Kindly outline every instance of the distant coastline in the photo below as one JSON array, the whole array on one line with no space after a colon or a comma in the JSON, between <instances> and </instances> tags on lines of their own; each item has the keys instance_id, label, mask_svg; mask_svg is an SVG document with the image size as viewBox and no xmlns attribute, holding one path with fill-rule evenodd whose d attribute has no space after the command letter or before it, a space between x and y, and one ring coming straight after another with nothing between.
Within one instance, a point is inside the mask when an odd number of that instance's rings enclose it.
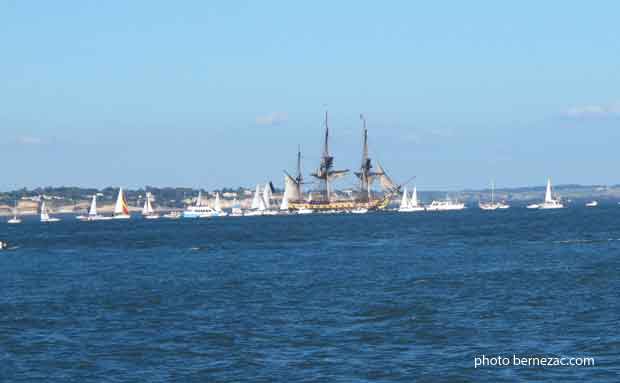
<instances>
[{"instance_id":1,"label":"distant coastline","mask_svg":"<svg viewBox=\"0 0 620 383\"><path fill-rule=\"evenodd\" d=\"M107 187L102 189L71 187L44 187L46 188L22 189L0 193L0 216L10 215L16 200L21 215L37 214L38 204L41 197L45 199L53 212L70 214L86 212L92 195L97 194L100 201L100 211L104 213L112 212L118 187ZM236 198L244 208L250 206L253 188L240 187L211 190L168 187L164 188L148 187L139 189L124 189L131 211L136 212L140 211L147 191L152 193L158 210L165 211L182 209L194 201L200 191L206 200L213 200L216 192L220 194L223 208L229 208ZM604 203L620 201L620 185L570 185L556 185L555 190L566 202L596 199ZM471 205L481 200L490 199L491 189L466 189L457 191L435 190L418 190L419 197L423 202L443 198L447 195ZM501 188L495 190L495 199L504 200L517 206L540 200L544 194L544 186L529 187ZM276 200L281 197L282 190L276 189L273 196ZM348 191L342 190L336 192L344 196ZM396 195L393 202L398 201Z\"/></svg>"}]
</instances>

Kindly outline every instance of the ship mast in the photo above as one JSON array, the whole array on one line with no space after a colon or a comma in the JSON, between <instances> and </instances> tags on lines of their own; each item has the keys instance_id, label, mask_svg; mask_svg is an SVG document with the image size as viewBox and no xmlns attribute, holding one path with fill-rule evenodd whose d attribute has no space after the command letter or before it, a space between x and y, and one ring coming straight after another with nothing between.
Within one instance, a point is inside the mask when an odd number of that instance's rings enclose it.
<instances>
[{"instance_id":1,"label":"ship mast","mask_svg":"<svg viewBox=\"0 0 620 383\"><path fill-rule=\"evenodd\" d=\"M368 152L368 134L366 124L366 120L364 116L360 113L360 118L363 122L363 147L361 164L360 171L358 175L360 179L360 192L361 194L360 199L364 202L369 201L370 197L370 188L371 184L370 173L372 167Z\"/></svg>"},{"instance_id":2,"label":"ship mast","mask_svg":"<svg viewBox=\"0 0 620 383\"><path fill-rule=\"evenodd\" d=\"M324 138L323 151L319 168L312 176L313 176L319 180L320 184L319 192L321 200L329 202L331 199L332 192L331 181L335 178L345 175L349 170L333 170L333 158L330 154L329 149L329 136L328 113L326 110L325 115L325 134Z\"/></svg>"},{"instance_id":3,"label":"ship mast","mask_svg":"<svg viewBox=\"0 0 620 383\"><path fill-rule=\"evenodd\" d=\"M300 145L298 145L297 164L297 173L295 179L296 182L298 187L298 193L300 200L303 196L302 191L302 187L303 179L301 165L301 150Z\"/></svg>"}]
</instances>

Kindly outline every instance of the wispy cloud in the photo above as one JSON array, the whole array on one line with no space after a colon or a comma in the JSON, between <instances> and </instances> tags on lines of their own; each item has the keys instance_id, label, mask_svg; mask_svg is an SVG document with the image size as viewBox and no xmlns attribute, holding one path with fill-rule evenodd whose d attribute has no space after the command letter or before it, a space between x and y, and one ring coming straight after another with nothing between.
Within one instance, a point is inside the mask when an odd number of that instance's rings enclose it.
<instances>
[{"instance_id":1,"label":"wispy cloud","mask_svg":"<svg viewBox=\"0 0 620 383\"><path fill-rule=\"evenodd\" d=\"M255 122L257 125L264 126L274 126L282 124L288 121L288 117L287 113L283 112L274 112L267 115L260 116L256 117Z\"/></svg>"},{"instance_id":2,"label":"wispy cloud","mask_svg":"<svg viewBox=\"0 0 620 383\"><path fill-rule=\"evenodd\" d=\"M17 138L17 142L22 145L39 145L43 143L43 141L41 138L32 136L22 136Z\"/></svg>"},{"instance_id":3,"label":"wispy cloud","mask_svg":"<svg viewBox=\"0 0 620 383\"><path fill-rule=\"evenodd\" d=\"M564 117L581 119L594 118L601 118L620 117L620 101L607 104L596 104L576 106L570 108L563 113Z\"/></svg>"}]
</instances>

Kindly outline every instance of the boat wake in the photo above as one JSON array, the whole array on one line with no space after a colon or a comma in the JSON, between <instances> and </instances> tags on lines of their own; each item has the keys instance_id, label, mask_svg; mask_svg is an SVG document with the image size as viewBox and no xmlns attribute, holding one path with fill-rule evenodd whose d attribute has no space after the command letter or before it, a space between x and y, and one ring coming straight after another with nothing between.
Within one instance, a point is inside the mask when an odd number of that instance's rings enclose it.
<instances>
[{"instance_id":1,"label":"boat wake","mask_svg":"<svg viewBox=\"0 0 620 383\"><path fill-rule=\"evenodd\" d=\"M561 244L568 244L589 243L603 243L616 241L620 241L620 238L611 238L607 239L575 239L565 240L555 241L552 243Z\"/></svg>"}]
</instances>

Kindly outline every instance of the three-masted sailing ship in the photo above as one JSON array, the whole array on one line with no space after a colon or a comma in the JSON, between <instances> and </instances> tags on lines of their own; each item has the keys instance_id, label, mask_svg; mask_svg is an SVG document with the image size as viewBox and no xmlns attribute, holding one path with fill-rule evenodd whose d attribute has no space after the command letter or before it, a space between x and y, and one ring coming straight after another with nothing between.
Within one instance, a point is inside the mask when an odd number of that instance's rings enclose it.
<instances>
[{"instance_id":1,"label":"three-masted sailing ship","mask_svg":"<svg viewBox=\"0 0 620 383\"><path fill-rule=\"evenodd\" d=\"M324 123L325 129L323 147L320 164L317 170L311 174L318 182L318 188L312 192L312 198L304 199L302 193L303 179L301 173L301 155L298 151L298 169L296 178L285 172L285 193L283 198L286 199L289 210L300 212L327 212L331 211L338 212L349 211L347 212L385 209L388 205L393 194L398 192L400 188L390 178L378 162L375 167L369 155L368 146L368 133L365 119L362 114L360 117L363 122L363 144L361 165L358 171L354 173L359 180L359 189L347 198L338 196L333 185L336 180L343 177L349 173L349 169L341 170L336 170L334 166L334 158L329 151L329 127L328 114L326 111ZM372 191L372 183L378 180L384 192L375 196Z\"/></svg>"}]
</instances>

